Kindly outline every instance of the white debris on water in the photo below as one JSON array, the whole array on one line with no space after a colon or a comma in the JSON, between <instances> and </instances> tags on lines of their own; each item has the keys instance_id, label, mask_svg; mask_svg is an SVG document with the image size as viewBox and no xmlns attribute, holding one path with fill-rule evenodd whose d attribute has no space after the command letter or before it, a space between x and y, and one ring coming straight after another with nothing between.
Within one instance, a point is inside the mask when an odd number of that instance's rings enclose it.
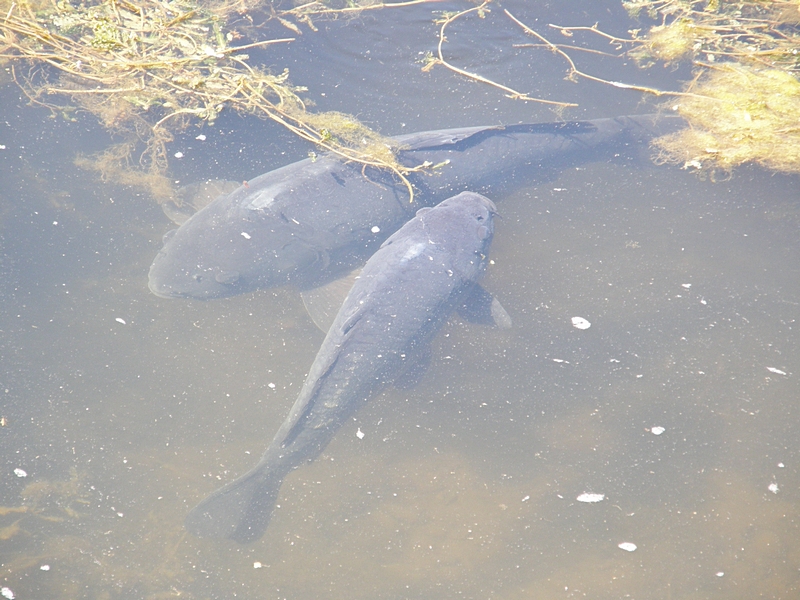
<instances>
[{"instance_id":1,"label":"white debris on water","mask_svg":"<svg viewBox=\"0 0 800 600\"><path fill-rule=\"evenodd\" d=\"M582 317L576 316L571 319L572 324L575 328L583 330L587 329L592 325L589 321Z\"/></svg>"},{"instance_id":2,"label":"white debris on water","mask_svg":"<svg viewBox=\"0 0 800 600\"><path fill-rule=\"evenodd\" d=\"M39 567L41 571L49 571L50 569L50 565L46 564L44 564Z\"/></svg>"},{"instance_id":3,"label":"white debris on water","mask_svg":"<svg viewBox=\"0 0 800 600\"><path fill-rule=\"evenodd\" d=\"M27 477L27 472L24 470L20 468L15 468L13 472L17 477L22 478Z\"/></svg>"},{"instance_id":4,"label":"white debris on water","mask_svg":"<svg viewBox=\"0 0 800 600\"><path fill-rule=\"evenodd\" d=\"M779 490L777 483L773 482L768 486L768 490L774 494L777 494Z\"/></svg>"},{"instance_id":5,"label":"white debris on water","mask_svg":"<svg viewBox=\"0 0 800 600\"><path fill-rule=\"evenodd\" d=\"M663 427L659 426L655 426L650 429L651 433L654 435L658 436L664 433L667 430Z\"/></svg>"},{"instance_id":6,"label":"white debris on water","mask_svg":"<svg viewBox=\"0 0 800 600\"><path fill-rule=\"evenodd\" d=\"M618 545L619 548L626 551L631 552L636 551L637 547L634 543L628 542L624 542L619 544Z\"/></svg>"},{"instance_id":7,"label":"white debris on water","mask_svg":"<svg viewBox=\"0 0 800 600\"><path fill-rule=\"evenodd\" d=\"M6 587L2 587L1 589L0 587L0 595L9 600L14 600L15 596L13 591L10 588Z\"/></svg>"},{"instance_id":8,"label":"white debris on water","mask_svg":"<svg viewBox=\"0 0 800 600\"><path fill-rule=\"evenodd\" d=\"M251 239L251 235L246 232L241 232L241 236L246 239L248 240Z\"/></svg>"},{"instance_id":9,"label":"white debris on water","mask_svg":"<svg viewBox=\"0 0 800 600\"><path fill-rule=\"evenodd\" d=\"M371 232L375 234L379 233L380 231L380 227L376 226L374 226L371 228Z\"/></svg>"},{"instance_id":10,"label":"white debris on water","mask_svg":"<svg viewBox=\"0 0 800 600\"><path fill-rule=\"evenodd\" d=\"M781 375L786 375L787 373L783 371L773 367L766 367L767 370L773 373Z\"/></svg>"},{"instance_id":11,"label":"white debris on water","mask_svg":"<svg viewBox=\"0 0 800 600\"><path fill-rule=\"evenodd\" d=\"M267 384L269 388L274 390L276 388L276 384L275 384L271 382Z\"/></svg>"},{"instance_id":12,"label":"white debris on water","mask_svg":"<svg viewBox=\"0 0 800 600\"><path fill-rule=\"evenodd\" d=\"M724 576L724 572L722 571L720 571L716 573L717 578L718 577L722 577Z\"/></svg>"},{"instance_id":13,"label":"white debris on water","mask_svg":"<svg viewBox=\"0 0 800 600\"><path fill-rule=\"evenodd\" d=\"M605 496L604 494L592 493L583 493L575 499L580 502L589 503L594 503L599 502L604 500Z\"/></svg>"},{"instance_id":14,"label":"white debris on water","mask_svg":"<svg viewBox=\"0 0 800 600\"><path fill-rule=\"evenodd\" d=\"M691 288L692 283L685 283L680 285L682 286L682 287L687 289Z\"/></svg>"},{"instance_id":15,"label":"white debris on water","mask_svg":"<svg viewBox=\"0 0 800 600\"><path fill-rule=\"evenodd\" d=\"M362 429L358 428L356 433L356 437L357 435L358 439L362 439L365 437L365 433L360 430Z\"/></svg>"},{"instance_id":16,"label":"white debris on water","mask_svg":"<svg viewBox=\"0 0 800 600\"><path fill-rule=\"evenodd\" d=\"M784 463L780 462L776 465L780 468L784 468L785 467Z\"/></svg>"},{"instance_id":17,"label":"white debris on water","mask_svg":"<svg viewBox=\"0 0 800 600\"><path fill-rule=\"evenodd\" d=\"M182 159L184 155L183 153L179 151L174 153L174 157L180 159L181 157Z\"/></svg>"},{"instance_id":18,"label":"white debris on water","mask_svg":"<svg viewBox=\"0 0 800 600\"><path fill-rule=\"evenodd\" d=\"M253 568L256 569L258 569L262 568L262 563L258 561L255 561L253 564Z\"/></svg>"},{"instance_id":19,"label":"white debris on water","mask_svg":"<svg viewBox=\"0 0 800 600\"><path fill-rule=\"evenodd\" d=\"M200 134L194 138L200 141L205 141L207 138L205 134Z\"/></svg>"},{"instance_id":20,"label":"white debris on water","mask_svg":"<svg viewBox=\"0 0 800 600\"><path fill-rule=\"evenodd\" d=\"M115 321L121 324L126 325L126 321L123 319L118 317L114 319L116 320Z\"/></svg>"}]
</instances>

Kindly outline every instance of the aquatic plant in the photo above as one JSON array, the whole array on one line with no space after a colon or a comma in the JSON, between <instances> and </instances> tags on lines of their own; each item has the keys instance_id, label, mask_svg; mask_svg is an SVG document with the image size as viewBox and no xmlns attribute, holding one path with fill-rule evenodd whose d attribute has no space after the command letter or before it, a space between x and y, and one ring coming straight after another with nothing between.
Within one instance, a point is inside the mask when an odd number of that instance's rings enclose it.
<instances>
[{"instance_id":1,"label":"aquatic plant","mask_svg":"<svg viewBox=\"0 0 800 600\"><path fill-rule=\"evenodd\" d=\"M147 186L161 201L174 195L168 177L166 145L176 132L197 121L213 122L224 109L271 119L299 136L347 160L391 170L414 193L405 175L413 170L398 164L391 150L391 141L368 129L351 116L340 113L311 113L299 95L306 89L290 83L288 69L277 73L249 64L248 49L292 42L292 37L240 43L254 31L251 11L257 7L257 0L214 0L204 5L194 0L90 0L74 4L66 0L49 0L42 2L0 0L0 64L5 64L30 100L73 120L76 107L94 114L105 128L123 140L100 155L79 162L96 169L105 177L123 183ZM300 24L315 28L312 17L424 3L431 0L415 0L390 4L349 1L346 6L312 1L282 12L269 5L266 19L274 19L298 34Z\"/></svg>"}]
</instances>

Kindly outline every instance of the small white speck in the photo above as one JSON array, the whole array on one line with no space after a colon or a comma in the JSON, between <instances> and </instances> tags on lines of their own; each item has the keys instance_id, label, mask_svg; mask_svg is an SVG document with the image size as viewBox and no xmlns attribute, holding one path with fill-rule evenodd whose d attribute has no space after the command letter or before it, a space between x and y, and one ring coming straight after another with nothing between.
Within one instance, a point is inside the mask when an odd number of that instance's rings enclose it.
<instances>
[{"instance_id":1,"label":"small white speck","mask_svg":"<svg viewBox=\"0 0 800 600\"><path fill-rule=\"evenodd\" d=\"M604 494L592 493L583 493L576 498L577 501L587 503L595 503L604 500L605 496Z\"/></svg>"},{"instance_id":2,"label":"small white speck","mask_svg":"<svg viewBox=\"0 0 800 600\"><path fill-rule=\"evenodd\" d=\"M623 542L618 545L619 548L626 551L631 552L635 551L638 547L633 543L627 542Z\"/></svg>"},{"instance_id":3,"label":"small white speck","mask_svg":"<svg viewBox=\"0 0 800 600\"><path fill-rule=\"evenodd\" d=\"M371 228L371 232L376 234L380 232L380 227L376 226L374 226Z\"/></svg>"},{"instance_id":4,"label":"small white speck","mask_svg":"<svg viewBox=\"0 0 800 600\"><path fill-rule=\"evenodd\" d=\"M13 472L17 477L22 478L27 477L27 472L24 470L20 468L15 468Z\"/></svg>"},{"instance_id":5,"label":"small white speck","mask_svg":"<svg viewBox=\"0 0 800 600\"><path fill-rule=\"evenodd\" d=\"M525 502L531 498L529 497L531 496L527 495L526 496L522 498L522 502Z\"/></svg>"},{"instance_id":6,"label":"small white speck","mask_svg":"<svg viewBox=\"0 0 800 600\"><path fill-rule=\"evenodd\" d=\"M53 221L52 225L53 224L55 226L59 225L58 224L58 221Z\"/></svg>"},{"instance_id":7,"label":"small white speck","mask_svg":"<svg viewBox=\"0 0 800 600\"><path fill-rule=\"evenodd\" d=\"M4 145L0 145L0 150L5 150L6 148L6 146Z\"/></svg>"},{"instance_id":8,"label":"small white speck","mask_svg":"<svg viewBox=\"0 0 800 600\"><path fill-rule=\"evenodd\" d=\"M277 385L271 382L267 384L270 389L275 389Z\"/></svg>"},{"instance_id":9,"label":"small white speck","mask_svg":"<svg viewBox=\"0 0 800 600\"><path fill-rule=\"evenodd\" d=\"M207 138L205 134L200 134L194 138L201 141L205 141Z\"/></svg>"},{"instance_id":10,"label":"small white speck","mask_svg":"<svg viewBox=\"0 0 800 600\"><path fill-rule=\"evenodd\" d=\"M769 371L776 374L782 375L786 375L787 373L783 371L773 367L766 367L768 371Z\"/></svg>"},{"instance_id":11,"label":"small white speck","mask_svg":"<svg viewBox=\"0 0 800 600\"><path fill-rule=\"evenodd\" d=\"M571 319L572 324L575 328L583 330L588 329L592 324L587 320L585 318L576 316Z\"/></svg>"},{"instance_id":12,"label":"small white speck","mask_svg":"<svg viewBox=\"0 0 800 600\"><path fill-rule=\"evenodd\" d=\"M14 600L15 596L13 591L10 588L6 587L2 587L1 589L0 587L0 595L9 600Z\"/></svg>"},{"instance_id":13,"label":"small white speck","mask_svg":"<svg viewBox=\"0 0 800 600\"><path fill-rule=\"evenodd\" d=\"M665 428L660 426L655 426L657 427L652 427L650 431L654 435L658 436L665 432Z\"/></svg>"},{"instance_id":14,"label":"small white speck","mask_svg":"<svg viewBox=\"0 0 800 600\"><path fill-rule=\"evenodd\" d=\"M700 302L701 304L706 305L707 305L707 301L705 299L701 299Z\"/></svg>"},{"instance_id":15,"label":"small white speck","mask_svg":"<svg viewBox=\"0 0 800 600\"><path fill-rule=\"evenodd\" d=\"M246 239L251 239L251 235L246 232L241 232L241 236Z\"/></svg>"},{"instance_id":16,"label":"small white speck","mask_svg":"<svg viewBox=\"0 0 800 600\"><path fill-rule=\"evenodd\" d=\"M262 563L258 561L255 561L253 564L253 568L256 569L258 569L262 568Z\"/></svg>"},{"instance_id":17,"label":"small white speck","mask_svg":"<svg viewBox=\"0 0 800 600\"><path fill-rule=\"evenodd\" d=\"M776 465L780 468L784 468L785 467L784 463L780 462Z\"/></svg>"},{"instance_id":18,"label":"small white speck","mask_svg":"<svg viewBox=\"0 0 800 600\"><path fill-rule=\"evenodd\" d=\"M118 512L116 513L118 517L122 518L125 515L122 512Z\"/></svg>"},{"instance_id":19,"label":"small white speck","mask_svg":"<svg viewBox=\"0 0 800 600\"><path fill-rule=\"evenodd\" d=\"M682 286L682 287L686 289L692 288L691 287L692 283L685 283L680 285Z\"/></svg>"},{"instance_id":20,"label":"small white speck","mask_svg":"<svg viewBox=\"0 0 800 600\"><path fill-rule=\"evenodd\" d=\"M183 153L179 151L179 152L174 153L174 157L180 159L181 157L182 159L184 155Z\"/></svg>"},{"instance_id":21,"label":"small white speck","mask_svg":"<svg viewBox=\"0 0 800 600\"><path fill-rule=\"evenodd\" d=\"M564 191L566 191L566 188L553 188L553 191L559 192Z\"/></svg>"},{"instance_id":22,"label":"small white speck","mask_svg":"<svg viewBox=\"0 0 800 600\"><path fill-rule=\"evenodd\" d=\"M358 439L362 439L365 437L365 433L360 430L360 428L358 428L356 433L356 437L357 435Z\"/></svg>"},{"instance_id":23,"label":"small white speck","mask_svg":"<svg viewBox=\"0 0 800 600\"><path fill-rule=\"evenodd\" d=\"M777 494L779 490L777 483L773 482L768 486L768 490L774 494Z\"/></svg>"},{"instance_id":24,"label":"small white speck","mask_svg":"<svg viewBox=\"0 0 800 600\"><path fill-rule=\"evenodd\" d=\"M44 571L48 571L50 570L50 566L46 564L40 566L40 570Z\"/></svg>"},{"instance_id":25,"label":"small white speck","mask_svg":"<svg viewBox=\"0 0 800 600\"><path fill-rule=\"evenodd\" d=\"M724 572L722 571L720 571L716 573L717 578L718 577L722 577L724 576Z\"/></svg>"},{"instance_id":26,"label":"small white speck","mask_svg":"<svg viewBox=\"0 0 800 600\"><path fill-rule=\"evenodd\" d=\"M123 319L118 317L114 319L116 320L115 321L121 324L126 325L126 321Z\"/></svg>"}]
</instances>

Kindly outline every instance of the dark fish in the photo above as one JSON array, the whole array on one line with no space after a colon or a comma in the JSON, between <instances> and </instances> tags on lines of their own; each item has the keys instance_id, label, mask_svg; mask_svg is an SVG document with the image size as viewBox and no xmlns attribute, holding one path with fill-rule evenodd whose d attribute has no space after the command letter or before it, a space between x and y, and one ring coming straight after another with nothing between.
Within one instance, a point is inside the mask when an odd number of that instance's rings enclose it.
<instances>
[{"instance_id":1,"label":"dark fish","mask_svg":"<svg viewBox=\"0 0 800 600\"><path fill-rule=\"evenodd\" d=\"M323 342L294 405L258 464L246 474L210 495L188 514L186 528L197 536L229 538L243 543L259 539L267 528L283 479L290 471L320 454L344 422L361 406L416 365L415 357L425 353L430 341L452 312L474 298L485 305L477 313L486 313L490 299L477 284L485 268L493 233L494 204L482 195L465 191L433 208L421 208L415 217L389 238L367 262L339 311Z\"/></svg>"},{"instance_id":2,"label":"dark fish","mask_svg":"<svg viewBox=\"0 0 800 600\"><path fill-rule=\"evenodd\" d=\"M422 206L431 206L465 189L493 195L546 178L549 171L611 154L630 144L644 141L680 120L645 115L579 122L527 124L498 127L480 127L424 132L397 137L399 161L410 168L426 162L436 166L433 174L414 173L409 177L415 191L413 203L409 201L407 188L388 172L346 163L327 155L294 163L255 178L196 213L178 229L165 234L164 245L149 270L149 287L154 294L164 297L215 298L291 283L301 288L314 288L363 263L388 235L392 234Z\"/></svg>"}]
</instances>

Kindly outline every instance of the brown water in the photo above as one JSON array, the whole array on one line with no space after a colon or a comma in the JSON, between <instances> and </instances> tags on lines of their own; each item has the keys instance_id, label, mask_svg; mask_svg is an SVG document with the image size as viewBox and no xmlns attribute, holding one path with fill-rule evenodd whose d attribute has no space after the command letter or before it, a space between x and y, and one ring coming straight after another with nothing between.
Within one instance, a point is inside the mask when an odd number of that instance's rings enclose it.
<instances>
[{"instance_id":1,"label":"brown water","mask_svg":"<svg viewBox=\"0 0 800 600\"><path fill-rule=\"evenodd\" d=\"M1 393L0 582L21 598L269 598L714 599L795 598L800 586L797 375L800 295L797 180L747 168L716 184L679 169L629 161L589 164L498 201L501 213L486 284L515 320L509 332L451 321L435 343L433 365L417 389L382 394L345 426L320 460L289 475L265 538L250 546L193 539L182 530L183 516L201 497L252 466L290 407L322 338L294 292L282 289L204 303L157 299L146 290L147 269L169 224L152 200L72 167L74 152L100 148L106 142L87 117L75 125L53 120L3 89L0 162ZM437 41L429 6L332 24L263 62L289 66L297 83L308 85L320 108L350 111L389 134L472 124L554 120L549 108L514 101L439 68L425 75L416 60ZM582 104L568 117L598 117L646 111L633 92L563 81L564 65L549 53L510 46L526 41L496 8L486 20L466 20L449 35L453 60L520 89ZM309 149L263 122L230 116L206 132L205 146L190 132L170 149L187 155L172 166L183 183L211 176L244 179L303 156ZM631 26L615 1L590 4L504 3L531 25L595 23L620 33ZM641 71L613 60L581 57L588 69L629 82L675 87L681 72ZM599 503L577 501L586 492L605 495ZM592 323L585 331L571 326L576 315Z\"/></svg>"}]
</instances>

